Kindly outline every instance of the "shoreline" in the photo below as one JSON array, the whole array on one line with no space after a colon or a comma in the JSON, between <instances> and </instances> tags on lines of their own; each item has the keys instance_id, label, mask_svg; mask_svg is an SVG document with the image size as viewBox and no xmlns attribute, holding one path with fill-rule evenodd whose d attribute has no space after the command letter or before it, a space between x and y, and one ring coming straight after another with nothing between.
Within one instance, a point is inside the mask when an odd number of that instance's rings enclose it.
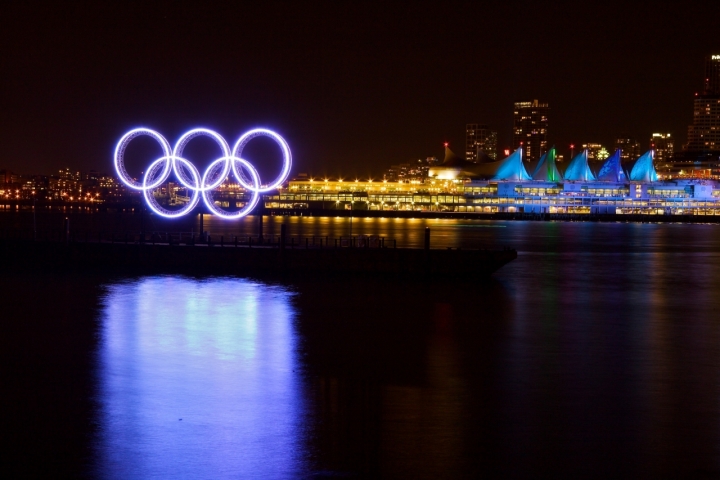
<instances>
[{"instance_id":1,"label":"shoreline","mask_svg":"<svg viewBox=\"0 0 720 480\"><path fill-rule=\"evenodd\" d=\"M263 209L262 214L269 216L291 216L359 218L393 218L416 219L458 219L495 221L500 220L523 221L562 221L585 222L634 223L720 223L720 216L706 215L614 214L571 214L529 213L510 213L506 212L484 213L420 211L335 210L317 209L293 210Z\"/></svg>"},{"instance_id":2,"label":"shoreline","mask_svg":"<svg viewBox=\"0 0 720 480\"><path fill-rule=\"evenodd\" d=\"M511 212L497 212L489 213L444 211L370 210L290 209L268 208L259 206L247 216L274 216L305 217L376 218L432 219L455 219L497 221L553 221L627 223L702 223L711 224L720 223L720 215L624 214L531 213ZM116 204L72 204L38 203L35 207L37 212L74 212L88 214L98 212L153 216L151 212L143 211L143 204L122 203ZM28 202L0 203L0 213L29 213L33 211L33 204ZM210 212L200 206L189 214L190 216L202 214L212 216Z\"/></svg>"}]
</instances>

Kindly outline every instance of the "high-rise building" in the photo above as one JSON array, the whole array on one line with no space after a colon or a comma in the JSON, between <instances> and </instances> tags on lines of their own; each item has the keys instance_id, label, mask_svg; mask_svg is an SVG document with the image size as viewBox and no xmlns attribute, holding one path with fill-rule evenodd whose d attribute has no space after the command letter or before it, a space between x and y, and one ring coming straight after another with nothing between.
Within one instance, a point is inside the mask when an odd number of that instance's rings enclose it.
<instances>
[{"instance_id":1,"label":"high-rise building","mask_svg":"<svg viewBox=\"0 0 720 480\"><path fill-rule=\"evenodd\" d=\"M696 95L694 102L693 115L693 124L688 127L688 142L683 148L688 151L715 151L720 150L720 95Z\"/></svg>"},{"instance_id":2,"label":"high-rise building","mask_svg":"<svg viewBox=\"0 0 720 480\"><path fill-rule=\"evenodd\" d=\"M477 163L482 160L483 153L492 160L497 160L497 131L491 130L488 125L480 124L466 124L466 150L465 152L466 160Z\"/></svg>"},{"instance_id":3,"label":"high-rise building","mask_svg":"<svg viewBox=\"0 0 720 480\"><path fill-rule=\"evenodd\" d=\"M694 152L707 152L720 151L720 55L711 55L706 58L705 67L704 89L702 94L695 94L693 113L693 124L688 127L688 141L683 150Z\"/></svg>"},{"instance_id":4,"label":"high-rise building","mask_svg":"<svg viewBox=\"0 0 720 480\"><path fill-rule=\"evenodd\" d=\"M657 133L653 133L650 139L650 148L656 151L654 158L656 164L664 164L672 160L674 153L674 139L670 133L665 134Z\"/></svg>"},{"instance_id":5,"label":"high-rise building","mask_svg":"<svg viewBox=\"0 0 720 480\"><path fill-rule=\"evenodd\" d=\"M706 57L705 62L705 70L704 95L720 95L720 55L711 55Z\"/></svg>"},{"instance_id":6,"label":"high-rise building","mask_svg":"<svg viewBox=\"0 0 720 480\"><path fill-rule=\"evenodd\" d=\"M641 153L641 147L639 142L635 139L624 134L622 134L616 141L615 148L621 150L621 161L623 162L627 161L634 160L640 157Z\"/></svg>"},{"instance_id":7,"label":"high-rise building","mask_svg":"<svg viewBox=\"0 0 720 480\"><path fill-rule=\"evenodd\" d=\"M522 154L524 161L531 161L538 160L548 149L547 135L548 131L548 123L549 105L539 103L537 99L530 102L515 102L514 111L513 148L523 147Z\"/></svg>"},{"instance_id":8,"label":"high-rise building","mask_svg":"<svg viewBox=\"0 0 720 480\"><path fill-rule=\"evenodd\" d=\"M656 162L657 166L661 167L663 175L667 177L682 176L720 178L720 55L710 55L705 58L703 75L703 90L699 93L695 93L693 104L693 116L692 125L688 126L687 142L683 145L682 150L673 152L672 159L663 163Z\"/></svg>"}]
</instances>

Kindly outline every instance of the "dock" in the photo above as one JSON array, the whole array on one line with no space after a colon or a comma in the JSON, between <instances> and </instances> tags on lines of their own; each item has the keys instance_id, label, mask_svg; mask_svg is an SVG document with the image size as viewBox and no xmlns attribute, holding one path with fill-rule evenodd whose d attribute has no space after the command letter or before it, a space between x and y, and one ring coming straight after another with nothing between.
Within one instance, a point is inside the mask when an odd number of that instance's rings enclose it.
<instances>
[{"instance_id":1,"label":"dock","mask_svg":"<svg viewBox=\"0 0 720 480\"><path fill-rule=\"evenodd\" d=\"M466 280L485 278L509 262L517 258L517 251L508 248L497 250L487 249L429 248L429 228L426 232L426 249L399 248L393 243L367 238L360 241L327 240L313 243L290 240L281 235L276 243L267 243L249 238L244 241L198 242L194 239L185 243L167 242L124 236L124 241L101 241L89 238L54 240L0 239L0 271L104 272L121 274L176 273L194 275L247 275L267 273L297 276L333 274L368 275L389 275Z\"/></svg>"}]
</instances>

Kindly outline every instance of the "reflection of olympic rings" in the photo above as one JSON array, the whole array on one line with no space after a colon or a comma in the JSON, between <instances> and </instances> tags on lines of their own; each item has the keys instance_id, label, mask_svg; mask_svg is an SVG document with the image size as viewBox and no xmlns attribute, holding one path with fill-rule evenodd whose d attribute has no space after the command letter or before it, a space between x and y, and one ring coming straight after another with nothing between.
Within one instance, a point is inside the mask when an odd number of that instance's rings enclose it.
<instances>
[{"instance_id":1,"label":"reflection of olympic rings","mask_svg":"<svg viewBox=\"0 0 720 480\"><path fill-rule=\"evenodd\" d=\"M265 129L254 129L243 134L238 140L232 150L222 136L211 130L201 128L192 130L182 135L172 150L166 139L159 133L144 127L128 131L117 144L114 155L114 163L116 171L121 181L130 188L142 191L148 205L157 214L171 218L179 217L186 214L196 207L201 195L206 206L214 214L227 219L236 219L244 217L258 204L259 194L278 188L288 177L292 162L291 153L288 145L282 137L273 131ZM258 136L268 136L280 146L283 156L283 167L277 178L268 184L262 184L257 171L253 165L241 157L242 152L249 141ZM160 144L163 155L150 164L141 182L136 180L129 175L124 165L124 152L131 140L142 135L150 136ZM231 171L242 187L253 193L251 199L238 212L228 212L215 205L209 193L220 186L228 177ZM212 138L220 148L222 156L212 162L202 176L191 162L181 156L189 141L198 136L206 136ZM179 210L168 210L158 203L151 192L167 180L173 171L180 184L192 192L189 202Z\"/></svg>"}]
</instances>

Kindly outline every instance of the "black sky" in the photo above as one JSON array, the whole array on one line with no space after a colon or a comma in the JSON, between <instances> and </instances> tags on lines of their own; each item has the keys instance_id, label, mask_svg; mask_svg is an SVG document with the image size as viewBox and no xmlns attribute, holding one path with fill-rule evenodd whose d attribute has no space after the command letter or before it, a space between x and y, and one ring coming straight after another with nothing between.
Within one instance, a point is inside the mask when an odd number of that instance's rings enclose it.
<instances>
[{"instance_id":1,"label":"black sky","mask_svg":"<svg viewBox=\"0 0 720 480\"><path fill-rule=\"evenodd\" d=\"M535 99L551 103L550 139L563 153L569 143L595 141L610 145L621 131L639 138L646 149L651 132L670 131L683 142L691 119L693 94L701 88L703 56L720 52L720 38L717 28L720 6L716 1L664 3L654 2L377 2L67 2L59 3L5 2L0 7L0 166L21 173L50 172L62 167L111 171L111 156L116 140L128 129L141 125L159 130L172 142L185 130L200 125L216 129L231 142L243 131L258 124L278 130L293 148L296 173L376 175L393 163L441 154L444 140L459 153L463 151L465 123L488 123L499 131L500 147L509 146L513 101Z\"/></svg>"}]
</instances>

